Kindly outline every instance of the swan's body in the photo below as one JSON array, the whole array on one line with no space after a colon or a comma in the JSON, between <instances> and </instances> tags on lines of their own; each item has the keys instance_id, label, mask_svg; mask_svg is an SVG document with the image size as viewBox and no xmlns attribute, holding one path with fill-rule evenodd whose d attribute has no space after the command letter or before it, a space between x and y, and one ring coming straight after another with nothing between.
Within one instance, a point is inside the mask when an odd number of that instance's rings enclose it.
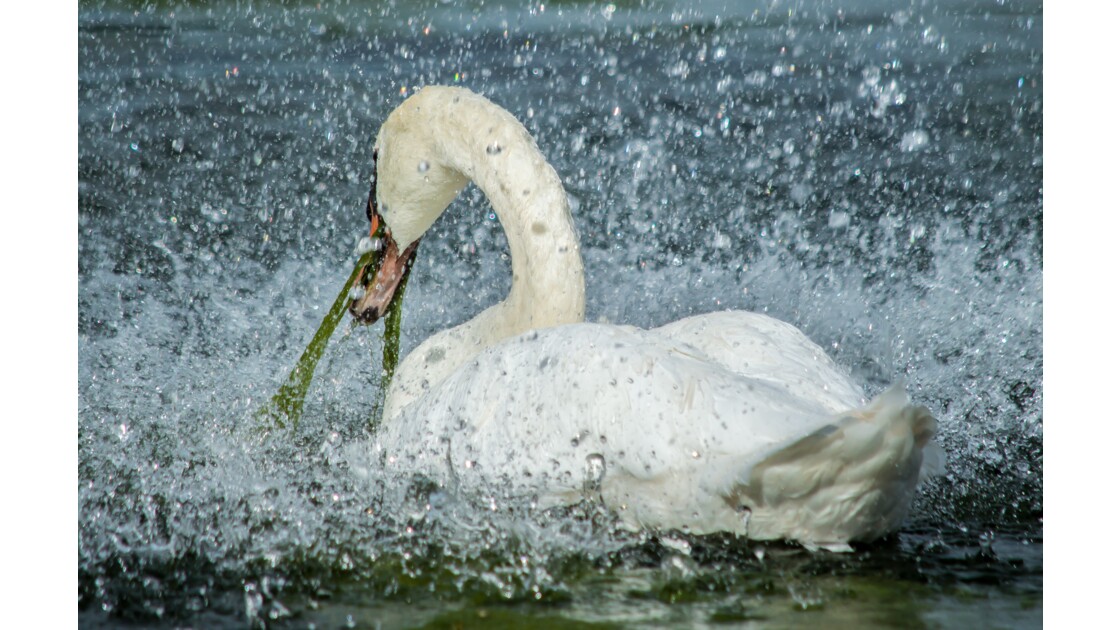
<instances>
[{"instance_id":1,"label":"swan's body","mask_svg":"<svg viewBox=\"0 0 1120 630\"><path fill-rule=\"evenodd\" d=\"M469 179L475 181L488 196L507 233L514 277L509 297L464 324L431 336L404 359L392 383L376 442L388 465L421 472L444 482L533 497L540 505L566 504L587 497L603 500L627 525L703 533L726 531L761 539L785 539L842 550L850 541L874 539L898 527L906 516L917 483L940 462L932 437L937 424L924 408L911 406L899 385L867 404L857 384L840 371L820 348L792 326L762 315L733 311L689 318L654 330L584 323L584 282L579 248L563 188L524 128L510 114L483 98L461 89L429 87L405 101L385 122L377 140L377 206L391 233L389 246L400 249L416 242ZM375 308L357 303L356 311Z\"/></svg>"}]
</instances>

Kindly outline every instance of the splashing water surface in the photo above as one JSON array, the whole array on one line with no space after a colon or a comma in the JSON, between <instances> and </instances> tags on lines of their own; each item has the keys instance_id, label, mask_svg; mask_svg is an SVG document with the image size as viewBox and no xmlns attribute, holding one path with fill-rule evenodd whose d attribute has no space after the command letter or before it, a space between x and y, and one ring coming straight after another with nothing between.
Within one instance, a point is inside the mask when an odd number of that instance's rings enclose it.
<instances>
[{"instance_id":1,"label":"splashing water surface","mask_svg":"<svg viewBox=\"0 0 1120 630\"><path fill-rule=\"evenodd\" d=\"M248 3L81 3L79 19L79 610L84 627L136 620L167 625L309 627L479 623L708 625L724 622L877 626L1041 625L1042 555L1042 11L1040 2L993 1L773 3L759 2L401 2L290 2L274 8ZM364 224L372 141L383 117L417 86L434 83L466 85L506 107L526 124L568 188L586 257L589 319L650 326L728 307L762 311L799 326L873 393L902 378L939 419L949 474L922 489L909 524L896 536L843 556L716 536L624 532L594 503L544 513L501 496L462 496L421 479L386 475L372 447L372 408L380 386L380 340L376 328L338 332L319 367L302 421L293 431L265 431L251 415L285 378L351 267ZM404 306L402 349L502 298L509 286L505 239L485 200L473 187L440 219L421 247Z\"/></svg>"}]
</instances>

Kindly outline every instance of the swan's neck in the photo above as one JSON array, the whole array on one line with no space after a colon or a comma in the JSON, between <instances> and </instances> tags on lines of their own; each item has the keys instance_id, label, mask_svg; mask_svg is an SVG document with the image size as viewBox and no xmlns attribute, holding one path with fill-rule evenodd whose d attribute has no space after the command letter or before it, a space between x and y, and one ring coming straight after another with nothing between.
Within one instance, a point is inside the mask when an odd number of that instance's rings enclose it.
<instances>
[{"instance_id":1,"label":"swan's neck","mask_svg":"<svg viewBox=\"0 0 1120 630\"><path fill-rule=\"evenodd\" d=\"M546 161L525 129L501 109L494 120L486 120L472 129L475 137L467 139L464 154L469 160L461 165L463 172L484 191L504 229L510 250L512 281L509 295L499 308L506 322L500 337L511 336L532 329L583 321L585 308L584 279L579 243L575 232L566 194L555 171Z\"/></svg>"},{"instance_id":2,"label":"swan's neck","mask_svg":"<svg viewBox=\"0 0 1120 630\"><path fill-rule=\"evenodd\" d=\"M468 180L474 181L486 194L505 231L510 250L513 279L509 297L488 317L487 326L498 326L484 343L489 343L532 329L584 320L584 281L581 257L566 194L554 169L548 164L525 128L510 113L468 90L431 86L415 94L390 116L379 135L380 157L379 197L386 203L382 210L400 247L415 241L426 231Z\"/></svg>"},{"instance_id":3,"label":"swan's neck","mask_svg":"<svg viewBox=\"0 0 1120 630\"><path fill-rule=\"evenodd\" d=\"M487 196L507 235L513 276L509 297L462 325L433 336L414 351L401 366L399 375L414 369L414 375L432 386L487 346L529 330L584 321L585 287L580 250L565 192L554 169L546 161L527 131L512 115L482 97L462 89L429 87L410 98L389 117L379 134L378 194L382 212L400 247L419 239L469 179L475 182Z\"/></svg>"}]
</instances>

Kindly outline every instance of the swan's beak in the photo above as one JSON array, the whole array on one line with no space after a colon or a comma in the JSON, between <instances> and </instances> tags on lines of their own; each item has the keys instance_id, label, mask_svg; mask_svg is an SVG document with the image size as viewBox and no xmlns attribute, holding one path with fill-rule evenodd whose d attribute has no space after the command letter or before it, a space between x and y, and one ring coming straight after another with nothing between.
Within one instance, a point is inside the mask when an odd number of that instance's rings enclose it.
<instances>
[{"instance_id":1,"label":"swan's beak","mask_svg":"<svg viewBox=\"0 0 1120 630\"><path fill-rule=\"evenodd\" d=\"M367 325L374 323L386 314L402 281L407 275L415 256L418 240L400 252L387 225L384 225L383 248L379 263L375 263L364 269L355 282L355 288L360 287L366 291L362 296L352 301L349 309L353 317L360 323ZM377 231L379 217L374 214L371 229L371 235Z\"/></svg>"}]
</instances>

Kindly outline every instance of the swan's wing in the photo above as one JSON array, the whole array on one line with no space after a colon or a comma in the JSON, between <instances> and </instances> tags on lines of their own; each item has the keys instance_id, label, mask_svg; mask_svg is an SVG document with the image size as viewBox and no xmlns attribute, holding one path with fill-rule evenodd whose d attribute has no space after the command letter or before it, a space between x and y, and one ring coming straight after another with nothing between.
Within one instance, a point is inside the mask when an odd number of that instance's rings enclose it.
<instances>
[{"instance_id":1,"label":"swan's wing","mask_svg":"<svg viewBox=\"0 0 1120 630\"><path fill-rule=\"evenodd\" d=\"M761 314L742 311L725 311L686 318L656 329L651 332L693 347L713 362L747 378L769 381L789 389L791 396L812 400L838 414L866 404L863 394L850 377L841 370L822 349L794 326Z\"/></svg>"}]
</instances>

